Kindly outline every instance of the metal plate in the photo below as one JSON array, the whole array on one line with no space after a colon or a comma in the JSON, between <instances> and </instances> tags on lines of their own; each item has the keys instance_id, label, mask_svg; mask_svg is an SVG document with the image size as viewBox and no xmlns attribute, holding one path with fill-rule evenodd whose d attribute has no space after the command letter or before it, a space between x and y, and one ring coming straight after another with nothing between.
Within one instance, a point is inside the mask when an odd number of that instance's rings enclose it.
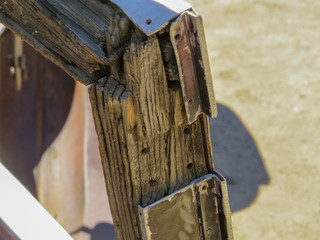
<instances>
[{"instance_id":1,"label":"metal plate","mask_svg":"<svg viewBox=\"0 0 320 240\"><path fill-rule=\"evenodd\" d=\"M184 12L176 21L171 24L170 31L170 36L174 51L176 56L185 107L189 124L193 123L202 112L211 117L216 117L217 113L216 104L211 74L209 61L201 16L188 12Z\"/></svg>"},{"instance_id":2,"label":"metal plate","mask_svg":"<svg viewBox=\"0 0 320 240\"><path fill-rule=\"evenodd\" d=\"M185 239L226 240L233 240L230 211L225 180L219 173L206 175L194 181L186 187L148 206L144 207L139 206L139 215L143 237L144 240L155 240L164 239L168 240Z\"/></svg>"},{"instance_id":3,"label":"metal plate","mask_svg":"<svg viewBox=\"0 0 320 240\"><path fill-rule=\"evenodd\" d=\"M221 230L222 239L233 240L233 234L231 217L231 213L229 201L227 186L227 183L225 179L224 179L221 174L220 177L222 179L220 185L222 197L221 202L221 207L222 205L221 211L223 211L223 213L221 215L219 212L220 218L220 223L222 231Z\"/></svg>"},{"instance_id":4,"label":"metal plate","mask_svg":"<svg viewBox=\"0 0 320 240\"><path fill-rule=\"evenodd\" d=\"M189 186L159 201L144 208L139 205L139 215L143 237L144 240L148 240L163 239L167 240L186 239L200 239L201 234L199 224L199 218L196 205L196 197L193 185L189 185Z\"/></svg>"},{"instance_id":5,"label":"metal plate","mask_svg":"<svg viewBox=\"0 0 320 240\"><path fill-rule=\"evenodd\" d=\"M220 188L218 179L214 177L210 177L200 181L196 184L196 188L198 193L198 197L202 219L202 224L204 239L207 240L222 240L219 215L219 211L218 198L221 197L219 190Z\"/></svg>"},{"instance_id":6,"label":"metal plate","mask_svg":"<svg viewBox=\"0 0 320 240\"><path fill-rule=\"evenodd\" d=\"M169 22L178 16L183 12L193 7L190 4L182 0L174 0L176 1L168 0L133 0L129 1L125 0L111 0L114 4L118 6L129 18L129 19L147 35L151 35L159 31L167 25L169 24Z\"/></svg>"}]
</instances>

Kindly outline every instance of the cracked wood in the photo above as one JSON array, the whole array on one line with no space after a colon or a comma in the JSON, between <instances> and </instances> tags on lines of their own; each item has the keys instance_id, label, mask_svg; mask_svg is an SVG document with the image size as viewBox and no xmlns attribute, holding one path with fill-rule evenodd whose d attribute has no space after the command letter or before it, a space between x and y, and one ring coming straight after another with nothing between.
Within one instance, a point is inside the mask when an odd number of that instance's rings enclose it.
<instances>
[{"instance_id":1,"label":"cracked wood","mask_svg":"<svg viewBox=\"0 0 320 240\"><path fill-rule=\"evenodd\" d=\"M66 1L50 0L0 0L0 21L32 46L39 52L62 68L75 79L87 85L96 81L108 71L109 60L106 55L109 42L106 44L106 34L110 33L115 25L121 27L126 28L129 22L127 18L122 14L121 18L115 18L115 14L119 12L118 8L110 3L103 3L97 0L70 0Z\"/></svg>"},{"instance_id":2,"label":"cracked wood","mask_svg":"<svg viewBox=\"0 0 320 240\"><path fill-rule=\"evenodd\" d=\"M187 185L193 180L206 174L211 171L211 158L208 154L204 139L203 128L207 127L200 119L188 126L183 106L181 89L175 85L168 84L161 56L160 46L157 37L150 37L145 40L134 39L123 56L123 71L121 80L111 76L100 79L98 83L90 87L90 97L93 108L93 113L99 138L100 151L104 168L109 199L114 221L116 233L119 239L141 239L137 205L146 206Z\"/></svg>"}]
</instances>

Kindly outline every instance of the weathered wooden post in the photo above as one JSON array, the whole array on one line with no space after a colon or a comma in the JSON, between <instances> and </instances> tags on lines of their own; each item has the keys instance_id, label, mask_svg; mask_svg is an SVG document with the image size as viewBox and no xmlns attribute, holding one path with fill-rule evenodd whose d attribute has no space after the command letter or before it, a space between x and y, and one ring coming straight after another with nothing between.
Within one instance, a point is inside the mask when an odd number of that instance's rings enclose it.
<instances>
[{"instance_id":1,"label":"weathered wooden post","mask_svg":"<svg viewBox=\"0 0 320 240\"><path fill-rule=\"evenodd\" d=\"M61 67L76 80L87 85L91 85L89 90L109 199L114 222L115 231L118 239L232 239L229 211L225 182L221 176L214 172L208 126L208 118L204 114L215 116L215 103L201 19L189 5L182 2L178 7L168 3L164 4L149 0L125 1L72 0L68 1L46 0L8 1L0 0L0 15L1 21L44 55Z\"/></svg>"}]
</instances>

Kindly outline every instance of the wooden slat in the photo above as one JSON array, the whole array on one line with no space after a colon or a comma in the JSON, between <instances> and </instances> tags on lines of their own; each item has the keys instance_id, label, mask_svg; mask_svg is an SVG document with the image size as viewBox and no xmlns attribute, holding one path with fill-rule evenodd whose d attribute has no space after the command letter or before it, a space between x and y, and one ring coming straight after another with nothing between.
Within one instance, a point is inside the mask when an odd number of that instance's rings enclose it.
<instances>
[{"instance_id":1,"label":"wooden slat","mask_svg":"<svg viewBox=\"0 0 320 240\"><path fill-rule=\"evenodd\" d=\"M28 0L22 1L18 0L0 1L0 21L21 37L32 46L63 69L75 79L85 84L89 84L100 78L107 69L108 61L105 52L107 48L105 40L105 33L112 28L116 8L110 4L103 4L97 0L70 0L66 1L50 0Z\"/></svg>"}]
</instances>

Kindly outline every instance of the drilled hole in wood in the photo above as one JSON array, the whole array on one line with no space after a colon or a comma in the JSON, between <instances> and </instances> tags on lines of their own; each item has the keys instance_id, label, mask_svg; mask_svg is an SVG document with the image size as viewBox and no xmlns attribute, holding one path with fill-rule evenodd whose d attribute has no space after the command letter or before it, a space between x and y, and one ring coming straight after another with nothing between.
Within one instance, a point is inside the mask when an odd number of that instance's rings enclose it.
<instances>
[{"instance_id":1,"label":"drilled hole in wood","mask_svg":"<svg viewBox=\"0 0 320 240\"><path fill-rule=\"evenodd\" d=\"M205 184L202 188L202 191L204 191L208 188L207 187Z\"/></svg>"},{"instance_id":2,"label":"drilled hole in wood","mask_svg":"<svg viewBox=\"0 0 320 240\"><path fill-rule=\"evenodd\" d=\"M151 19L147 19L146 22L146 24L150 25L152 22L152 20Z\"/></svg>"},{"instance_id":3,"label":"drilled hole in wood","mask_svg":"<svg viewBox=\"0 0 320 240\"><path fill-rule=\"evenodd\" d=\"M149 151L149 148L143 148L141 152L143 154L149 153L150 149Z\"/></svg>"},{"instance_id":4,"label":"drilled hole in wood","mask_svg":"<svg viewBox=\"0 0 320 240\"><path fill-rule=\"evenodd\" d=\"M151 187L153 187L157 186L158 182L155 180L150 180L149 183Z\"/></svg>"},{"instance_id":5,"label":"drilled hole in wood","mask_svg":"<svg viewBox=\"0 0 320 240\"><path fill-rule=\"evenodd\" d=\"M185 130L184 128L184 134L189 135L190 133L190 128L186 128Z\"/></svg>"},{"instance_id":6,"label":"drilled hole in wood","mask_svg":"<svg viewBox=\"0 0 320 240\"><path fill-rule=\"evenodd\" d=\"M174 40L178 40L182 37L181 36L180 34L176 34L174 38L176 39Z\"/></svg>"},{"instance_id":7,"label":"drilled hole in wood","mask_svg":"<svg viewBox=\"0 0 320 240\"><path fill-rule=\"evenodd\" d=\"M188 105L192 105L193 103L193 99L191 98L187 101Z\"/></svg>"},{"instance_id":8,"label":"drilled hole in wood","mask_svg":"<svg viewBox=\"0 0 320 240\"><path fill-rule=\"evenodd\" d=\"M187 166L187 167L190 171L193 167L193 163L189 163Z\"/></svg>"}]
</instances>

